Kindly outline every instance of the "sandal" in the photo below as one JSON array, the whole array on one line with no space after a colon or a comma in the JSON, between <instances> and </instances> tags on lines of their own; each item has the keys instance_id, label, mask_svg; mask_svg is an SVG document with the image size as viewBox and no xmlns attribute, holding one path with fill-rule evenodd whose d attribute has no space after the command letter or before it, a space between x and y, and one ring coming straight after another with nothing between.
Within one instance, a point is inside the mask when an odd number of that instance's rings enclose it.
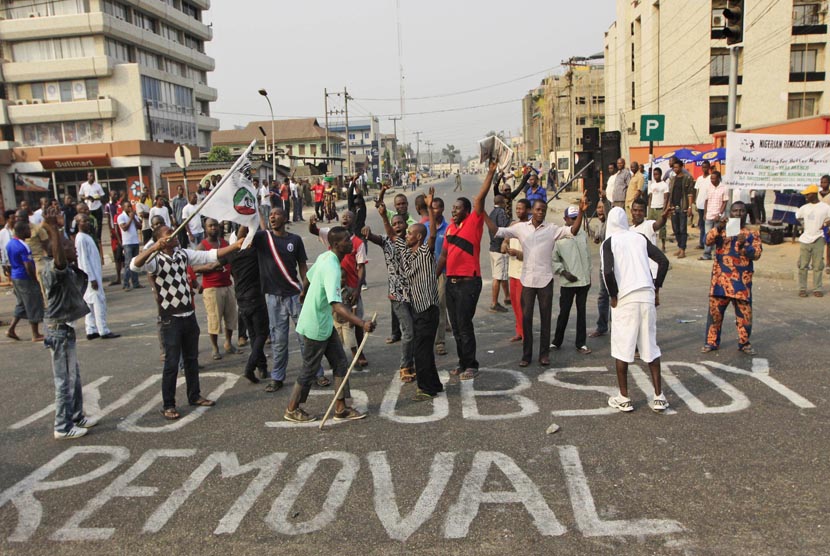
<instances>
[{"instance_id":1,"label":"sandal","mask_svg":"<svg viewBox=\"0 0 830 556\"><path fill-rule=\"evenodd\" d=\"M746 345L739 348L739 351L746 355L754 356L758 353L753 349L751 345Z\"/></svg>"},{"instance_id":2,"label":"sandal","mask_svg":"<svg viewBox=\"0 0 830 556\"><path fill-rule=\"evenodd\" d=\"M325 376L321 376L316 379L316 383L318 387L327 387L331 384L331 380Z\"/></svg>"},{"instance_id":3,"label":"sandal","mask_svg":"<svg viewBox=\"0 0 830 556\"><path fill-rule=\"evenodd\" d=\"M459 376L460 380L466 381L467 380L471 380L475 378L479 375L479 369L468 368Z\"/></svg>"},{"instance_id":4,"label":"sandal","mask_svg":"<svg viewBox=\"0 0 830 556\"><path fill-rule=\"evenodd\" d=\"M804 298L808 297L808 294L806 290L800 290L798 296Z\"/></svg>"},{"instance_id":5,"label":"sandal","mask_svg":"<svg viewBox=\"0 0 830 556\"><path fill-rule=\"evenodd\" d=\"M444 344L437 344L435 350L437 355L447 355L447 351Z\"/></svg>"},{"instance_id":6,"label":"sandal","mask_svg":"<svg viewBox=\"0 0 830 556\"><path fill-rule=\"evenodd\" d=\"M708 345L704 345L701 349L701 353L708 353L712 351L714 351L718 348Z\"/></svg>"},{"instance_id":7,"label":"sandal","mask_svg":"<svg viewBox=\"0 0 830 556\"><path fill-rule=\"evenodd\" d=\"M400 380L405 383L410 383L415 380L416 376L412 368L401 368L399 372L400 374Z\"/></svg>"},{"instance_id":8,"label":"sandal","mask_svg":"<svg viewBox=\"0 0 830 556\"><path fill-rule=\"evenodd\" d=\"M363 367L367 367L369 364L368 360L362 355L358 358L357 365L358 366L362 368Z\"/></svg>"},{"instance_id":9,"label":"sandal","mask_svg":"<svg viewBox=\"0 0 830 556\"><path fill-rule=\"evenodd\" d=\"M814 291L813 294L813 296L819 298L823 297L823 292L821 291Z\"/></svg>"},{"instance_id":10,"label":"sandal","mask_svg":"<svg viewBox=\"0 0 830 556\"><path fill-rule=\"evenodd\" d=\"M168 420L175 420L181 417L180 413L174 408L168 408L161 410L163 417Z\"/></svg>"},{"instance_id":11,"label":"sandal","mask_svg":"<svg viewBox=\"0 0 830 556\"><path fill-rule=\"evenodd\" d=\"M217 403L215 401L200 397L195 401L190 403L189 405L193 406L212 407Z\"/></svg>"},{"instance_id":12,"label":"sandal","mask_svg":"<svg viewBox=\"0 0 830 556\"><path fill-rule=\"evenodd\" d=\"M510 343L520 342L523 340L522 336L517 335L509 339Z\"/></svg>"},{"instance_id":13,"label":"sandal","mask_svg":"<svg viewBox=\"0 0 830 556\"><path fill-rule=\"evenodd\" d=\"M454 368L448 373L452 376L459 376L464 372L462 369L458 368Z\"/></svg>"}]
</instances>

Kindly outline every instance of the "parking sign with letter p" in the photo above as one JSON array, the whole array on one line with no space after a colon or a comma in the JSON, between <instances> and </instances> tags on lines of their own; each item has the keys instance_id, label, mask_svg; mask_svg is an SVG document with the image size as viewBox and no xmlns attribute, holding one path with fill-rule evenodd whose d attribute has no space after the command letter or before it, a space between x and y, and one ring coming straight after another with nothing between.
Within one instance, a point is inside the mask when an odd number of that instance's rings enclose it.
<instances>
[{"instance_id":1,"label":"parking sign with letter p","mask_svg":"<svg viewBox=\"0 0 830 556\"><path fill-rule=\"evenodd\" d=\"M641 115L640 140L644 142L659 142L664 140L665 124L665 115Z\"/></svg>"}]
</instances>

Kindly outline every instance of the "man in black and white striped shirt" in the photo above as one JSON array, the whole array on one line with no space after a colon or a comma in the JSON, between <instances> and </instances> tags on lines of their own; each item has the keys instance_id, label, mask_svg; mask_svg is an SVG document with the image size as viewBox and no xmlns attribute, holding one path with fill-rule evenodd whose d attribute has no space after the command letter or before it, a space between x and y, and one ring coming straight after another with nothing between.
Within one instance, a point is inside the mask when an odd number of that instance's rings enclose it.
<instances>
[{"instance_id":1,"label":"man in black and white striped shirt","mask_svg":"<svg viewBox=\"0 0 830 556\"><path fill-rule=\"evenodd\" d=\"M413 316L414 338L414 354L417 390L413 400L418 401L425 401L435 398L444 388L438 376L432 347L434 343L439 321L439 306L434 249L436 234L430 234L428 240L426 227L422 224L416 223L409 226L405 239L398 238L395 243L395 247L401 259L401 269L409 288L409 298ZM431 187L425 201L430 211L430 229L436 229L436 216L431 204L435 189ZM393 230L385 217L385 207L381 206L379 210L389 236Z\"/></svg>"}]
</instances>

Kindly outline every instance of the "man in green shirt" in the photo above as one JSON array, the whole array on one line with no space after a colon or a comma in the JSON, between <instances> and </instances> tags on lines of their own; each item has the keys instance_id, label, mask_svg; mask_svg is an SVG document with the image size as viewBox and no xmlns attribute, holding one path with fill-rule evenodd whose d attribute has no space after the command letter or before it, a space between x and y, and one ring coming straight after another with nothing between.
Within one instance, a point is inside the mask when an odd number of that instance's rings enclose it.
<instances>
[{"instance_id":1,"label":"man in green shirt","mask_svg":"<svg viewBox=\"0 0 830 556\"><path fill-rule=\"evenodd\" d=\"M301 298L302 307L295 330L304 338L303 357L303 367L296 382L284 415L285 420L302 423L316 420L317 416L311 416L300 407L306 400L324 355L332 367L335 380L335 390L339 388L345 377L348 364L342 344L333 324L332 310L345 320L367 332L372 332L376 326L374 322L361 320L342 304L341 293L341 260L352 251L353 245L349 231L345 227L335 226L328 232L330 250L320 255L307 273ZM346 405L345 399L351 397L347 383L335 404L334 420L355 420L364 418L366 414Z\"/></svg>"},{"instance_id":2,"label":"man in green shirt","mask_svg":"<svg viewBox=\"0 0 830 556\"><path fill-rule=\"evenodd\" d=\"M586 346L586 302L591 283L591 260L588 250L587 235L584 229L581 230L571 238L564 238L556 242L553 252L552 261L554 274L558 275L565 279L560 283L560 310L556 326L552 348L559 349L562 345L572 306L575 298L577 309L576 350L583 355L589 354L593 351ZM571 206L566 209L564 219L566 226L572 226L579 213L579 207Z\"/></svg>"}]
</instances>

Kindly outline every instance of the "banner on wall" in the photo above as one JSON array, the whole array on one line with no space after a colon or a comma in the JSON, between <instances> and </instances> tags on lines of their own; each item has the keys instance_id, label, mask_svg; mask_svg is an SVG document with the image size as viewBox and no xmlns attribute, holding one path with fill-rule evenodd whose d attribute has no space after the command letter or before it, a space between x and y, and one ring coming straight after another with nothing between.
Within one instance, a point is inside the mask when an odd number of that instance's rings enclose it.
<instances>
[{"instance_id":1,"label":"banner on wall","mask_svg":"<svg viewBox=\"0 0 830 556\"><path fill-rule=\"evenodd\" d=\"M20 191L26 191L40 193L48 192L50 187L50 179L46 177L42 177L22 174L16 174L14 180L15 186L15 190Z\"/></svg>"},{"instance_id":2,"label":"banner on wall","mask_svg":"<svg viewBox=\"0 0 830 556\"><path fill-rule=\"evenodd\" d=\"M142 181L140 181L138 176L131 176L127 177L127 184L128 198L134 205L139 199L144 185L150 186L148 175L142 175Z\"/></svg>"},{"instance_id":3,"label":"banner on wall","mask_svg":"<svg viewBox=\"0 0 830 556\"><path fill-rule=\"evenodd\" d=\"M731 188L776 190L799 190L810 184L818 184L822 175L830 174L830 135L780 135L740 133L728 132L727 137L725 185Z\"/></svg>"}]
</instances>

